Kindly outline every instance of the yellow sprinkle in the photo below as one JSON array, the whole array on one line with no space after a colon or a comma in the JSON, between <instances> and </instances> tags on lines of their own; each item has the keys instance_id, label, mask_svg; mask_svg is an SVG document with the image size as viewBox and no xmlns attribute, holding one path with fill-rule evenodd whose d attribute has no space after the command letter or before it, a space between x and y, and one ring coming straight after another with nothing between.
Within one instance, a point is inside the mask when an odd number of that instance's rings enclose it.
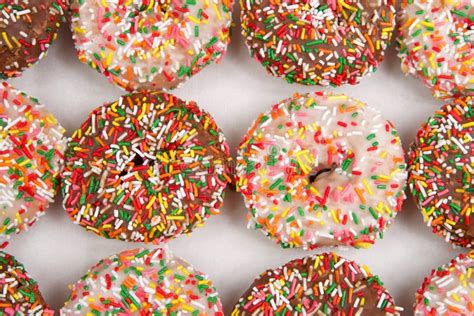
<instances>
[{"instance_id":1,"label":"yellow sprinkle","mask_svg":"<svg viewBox=\"0 0 474 316\"><path fill-rule=\"evenodd\" d=\"M372 243L362 242L358 241L360 242L356 242L355 246L356 248L360 248L367 249L372 247Z\"/></svg>"},{"instance_id":2,"label":"yellow sprinkle","mask_svg":"<svg viewBox=\"0 0 474 316\"><path fill-rule=\"evenodd\" d=\"M473 127L474 125L474 121L469 122L465 123L461 126L463 126L463 128Z\"/></svg>"},{"instance_id":3,"label":"yellow sprinkle","mask_svg":"<svg viewBox=\"0 0 474 316\"><path fill-rule=\"evenodd\" d=\"M21 47L22 46L20 42L19 44L19 42L14 35L13 37L12 35L12 41L18 46L16 47Z\"/></svg>"},{"instance_id":4,"label":"yellow sprinkle","mask_svg":"<svg viewBox=\"0 0 474 316\"><path fill-rule=\"evenodd\" d=\"M7 36L6 32L2 32L2 36L6 43L9 49L13 49L13 47Z\"/></svg>"},{"instance_id":5,"label":"yellow sprinkle","mask_svg":"<svg viewBox=\"0 0 474 316\"><path fill-rule=\"evenodd\" d=\"M200 21L196 18L190 15L189 14L188 19L196 24L200 24Z\"/></svg>"},{"instance_id":6,"label":"yellow sprinkle","mask_svg":"<svg viewBox=\"0 0 474 316\"><path fill-rule=\"evenodd\" d=\"M146 209L150 209L154 203L156 199L156 196L152 195L149 202L146 206Z\"/></svg>"},{"instance_id":7,"label":"yellow sprinkle","mask_svg":"<svg viewBox=\"0 0 474 316\"><path fill-rule=\"evenodd\" d=\"M423 20L419 22L421 25L428 27L434 27L434 24Z\"/></svg>"},{"instance_id":8,"label":"yellow sprinkle","mask_svg":"<svg viewBox=\"0 0 474 316\"><path fill-rule=\"evenodd\" d=\"M351 6L343 1L344 0L339 0L338 3L343 7L352 11L357 11L357 8L353 7L354 6Z\"/></svg>"},{"instance_id":9,"label":"yellow sprinkle","mask_svg":"<svg viewBox=\"0 0 474 316\"><path fill-rule=\"evenodd\" d=\"M366 189L369 195L373 195L373 192L368 183L366 179L363 179L363 182L364 186Z\"/></svg>"},{"instance_id":10,"label":"yellow sprinkle","mask_svg":"<svg viewBox=\"0 0 474 316\"><path fill-rule=\"evenodd\" d=\"M167 216L167 219L170 220L183 220L186 218L183 216Z\"/></svg>"},{"instance_id":11,"label":"yellow sprinkle","mask_svg":"<svg viewBox=\"0 0 474 316\"><path fill-rule=\"evenodd\" d=\"M216 14L216 16L218 19L219 20L223 19L222 18L218 8L216 4L213 4L213 8Z\"/></svg>"}]
</instances>

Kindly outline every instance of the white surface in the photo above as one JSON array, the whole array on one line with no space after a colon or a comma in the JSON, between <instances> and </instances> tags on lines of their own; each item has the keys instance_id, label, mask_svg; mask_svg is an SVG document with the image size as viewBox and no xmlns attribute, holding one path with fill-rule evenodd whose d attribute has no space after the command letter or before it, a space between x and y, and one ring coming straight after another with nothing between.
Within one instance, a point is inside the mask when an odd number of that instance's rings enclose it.
<instances>
[{"instance_id":1,"label":"white surface","mask_svg":"<svg viewBox=\"0 0 474 316\"><path fill-rule=\"evenodd\" d=\"M245 210L242 198L238 193L227 191L222 214L211 218L203 228L198 229L191 235L178 238L169 243L169 247L177 254L211 277L218 290L227 314L240 296L258 274L271 267L276 267L292 259L318 252L282 249L260 233L246 228ZM209 66L173 93L186 100L193 100L212 114L223 130L234 153L241 138L257 115L279 101L297 92L308 92L323 88L287 84L284 80L267 75L264 68L250 58L241 36L239 27L235 27L229 50L220 64ZM29 231L13 238L6 251L16 256L38 282L47 302L55 309L60 308L69 294L68 284L75 282L97 261L122 250L137 247L142 245L103 239L70 222L57 197L57 202L49 208L46 215ZM379 275L399 305L404 306L406 315L410 315L415 292L431 269L448 261L459 253L425 227L421 215L409 198L393 226L388 229L383 240L379 240L370 250L336 250L339 254L369 266L374 273ZM82 123L90 111L103 103L117 99L123 92L77 60L69 31L64 27L58 39L45 59L29 70L20 78L9 81L16 87L37 98L48 107L67 130L68 135ZM366 78L358 86L345 86L331 90L350 95L382 111L383 115L394 123L401 135L405 149L409 145L421 123L442 104L432 98L428 90L416 79L405 77L400 70L400 64L392 44L384 62L376 73Z\"/></svg>"}]
</instances>

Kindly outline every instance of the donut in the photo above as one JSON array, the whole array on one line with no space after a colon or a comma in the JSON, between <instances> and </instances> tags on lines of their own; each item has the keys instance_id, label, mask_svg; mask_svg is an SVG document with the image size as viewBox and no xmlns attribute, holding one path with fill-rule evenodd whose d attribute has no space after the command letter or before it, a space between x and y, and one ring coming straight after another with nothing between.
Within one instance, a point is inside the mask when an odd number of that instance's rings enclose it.
<instances>
[{"instance_id":1,"label":"donut","mask_svg":"<svg viewBox=\"0 0 474 316\"><path fill-rule=\"evenodd\" d=\"M390 42L395 24L395 0L333 0L329 1L291 0L262 0L248 1L240 0L242 33L252 57L262 64L271 75L284 78L289 83L295 82L306 85L337 86L344 84L357 84L363 76L375 71L384 57L384 52Z\"/></svg>"},{"instance_id":2,"label":"donut","mask_svg":"<svg viewBox=\"0 0 474 316\"><path fill-rule=\"evenodd\" d=\"M403 72L418 77L431 91L435 97L443 99L467 95L474 96L474 2L470 0L455 0L451 1L433 0L415 0L411 1L403 0L398 31L399 37L397 41L401 60L401 67Z\"/></svg>"},{"instance_id":3,"label":"donut","mask_svg":"<svg viewBox=\"0 0 474 316\"><path fill-rule=\"evenodd\" d=\"M100 261L87 272L78 282L71 286L71 294L61 310L61 315L207 315L224 316L223 309L217 291L207 276L196 270L187 262L160 248L153 250L142 248L138 249L128 250Z\"/></svg>"},{"instance_id":4,"label":"donut","mask_svg":"<svg viewBox=\"0 0 474 316\"><path fill-rule=\"evenodd\" d=\"M361 267L356 263L332 253L324 253L293 260L276 269L270 269L260 274L237 302L231 315L235 316L256 315L366 315L377 316L400 315L401 308L396 306L393 299L384 287L378 276L372 275L367 267Z\"/></svg>"},{"instance_id":5,"label":"donut","mask_svg":"<svg viewBox=\"0 0 474 316\"><path fill-rule=\"evenodd\" d=\"M432 116L420 128L413 143L411 144L408 156L408 185L418 207L422 212L425 223L432 228L433 232L454 245L464 247L473 248L474 244L474 142L474 121L473 100L471 96L457 99L445 105Z\"/></svg>"},{"instance_id":6,"label":"donut","mask_svg":"<svg viewBox=\"0 0 474 316\"><path fill-rule=\"evenodd\" d=\"M249 226L258 229L284 247L302 247L310 250L318 247L343 245L366 249L375 243L376 238L382 238L384 232L400 210L405 196L403 191L406 181L404 153L397 132L391 123L382 118L379 112L350 97L321 92L309 94L297 94L272 106L271 110L261 114L254 122L240 144L236 165L236 187L243 195L248 211Z\"/></svg>"},{"instance_id":7,"label":"donut","mask_svg":"<svg viewBox=\"0 0 474 316\"><path fill-rule=\"evenodd\" d=\"M193 102L186 102L170 94L155 92L145 92L122 96L119 100L99 107L92 111L79 129L75 131L69 141L62 178L63 205L71 219L88 230L107 238L139 242L159 242L183 234L189 233L197 226L201 226L210 215L217 214L223 202L223 192L231 178L229 148L222 133L211 116L202 110Z\"/></svg>"},{"instance_id":8,"label":"donut","mask_svg":"<svg viewBox=\"0 0 474 316\"><path fill-rule=\"evenodd\" d=\"M105 2L97 0L71 0L71 25L75 44L79 60L106 76L109 81L130 92L149 90L167 90L175 88L209 64L220 61L230 41L232 0L215 0L210 2L206 0L138 0Z\"/></svg>"},{"instance_id":9,"label":"donut","mask_svg":"<svg viewBox=\"0 0 474 316\"><path fill-rule=\"evenodd\" d=\"M414 316L421 316L444 315L455 316L474 315L474 251L467 254L461 254L450 262L432 271L430 276L425 278L421 286L416 293L416 302L414 306Z\"/></svg>"},{"instance_id":10,"label":"donut","mask_svg":"<svg viewBox=\"0 0 474 316\"><path fill-rule=\"evenodd\" d=\"M55 118L37 99L33 98L3 82L0 86L0 221L0 239L8 239L13 235L25 231L36 222L54 200L58 182L58 177L63 164L66 145L65 131Z\"/></svg>"},{"instance_id":11,"label":"donut","mask_svg":"<svg viewBox=\"0 0 474 316\"><path fill-rule=\"evenodd\" d=\"M45 302L40 292L37 282L29 276L23 265L17 261L15 257L0 250L0 306L1 314L6 316L29 315L54 315L54 311L50 310L48 306Z\"/></svg>"},{"instance_id":12,"label":"donut","mask_svg":"<svg viewBox=\"0 0 474 316\"><path fill-rule=\"evenodd\" d=\"M65 20L64 13L68 8L67 0L2 0L0 4L0 79L5 79L19 76L23 71L39 61L46 53L48 49L56 38L58 30L61 24Z\"/></svg>"}]
</instances>

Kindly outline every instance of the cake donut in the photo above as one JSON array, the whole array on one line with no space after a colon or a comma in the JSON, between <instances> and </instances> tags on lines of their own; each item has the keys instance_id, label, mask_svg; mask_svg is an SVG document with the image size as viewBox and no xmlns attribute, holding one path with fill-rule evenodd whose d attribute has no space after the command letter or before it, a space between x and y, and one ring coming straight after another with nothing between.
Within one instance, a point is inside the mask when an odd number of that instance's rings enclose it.
<instances>
[{"instance_id":1,"label":"cake donut","mask_svg":"<svg viewBox=\"0 0 474 316\"><path fill-rule=\"evenodd\" d=\"M149 0L138 0L107 2L96 0L71 0L72 30L79 60L106 76L109 81L129 91L160 90L168 90L178 86L207 65L220 60L225 52L230 41L230 35L232 0L165 0L161 1Z\"/></svg>"},{"instance_id":2,"label":"cake donut","mask_svg":"<svg viewBox=\"0 0 474 316\"><path fill-rule=\"evenodd\" d=\"M448 264L442 266L432 271L430 276L425 278L423 283L416 293L416 302L414 308L414 316L421 316L445 315L454 316L474 315L474 252L467 254L462 254L455 258Z\"/></svg>"},{"instance_id":3,"label":"cake donut","mask_svg":"<svg viewBox=\"0 0 474 316\"><path fill-rule=\"evenodd\" d=\"M231 180L229 148L222 133L211 116L202 110L193 102L187 102L167 93L150 92L125 95L117 101L101 106L92 111L80 128L73 133L65 157L65 166L62 176L63 205L72 220L86 229L104 237L139 242L159 242L177 235L189 233L197 226L201 226L209 216L218 213L223 201L223 191Z\"/></svg>"},{"instance_id":4,"label":"cake donut","mask_svg":"<svg viewBox=\"0 0 474 316\"><path fill-rule=\"evenodd\" d=\"M56 38L59 27L65 18L64 13L67 9L67 0L1 0L0 5L0 79L4 79L18 76L27 68L39 61L46 53L48 49Z\"/></svg>"},{"instance_id":5,"label":"cake donut","mask_svg":"<svg viewBox=\"0 0 474 316\"><path fill-rule=\"evenodd\" d=\"M264 66L269 74L282 78L291 83L295 82L307 85L338 86L345 84L357 84L363 76L375 71L384 57L384 52L390 42L395 24L395 0L333 0L329 1L291 0L262 0L248 1L240 0L242 12L241 16L242 34L250 51L250 55Z\"/></svg>"},{"instance_id":6,"label":"cake donut","mask_svg":"<svg viewBox=\"0 0 474 316\"><path fill-rule=\"evenodd\" d=\"M285 247L300 247L311 249L319 247L344 245L360 248L370 247L384 232L400 210L405 196L403 192L406 181L404 153L397 133L392 124L381 117L379 112L350 97L320 92L310 94L298 94L275 105L256 119L241 142L237 157L236 174L237 189L243 194L245 203L249 211L249 226L262 230L265 234Z\"/></svg>"},{"instance_id":7,"label":"cake donut","mask_svg":"<svg viewBox=\"0 0 474 316\"><path fill-rule=\"evenodd\" d=\"M4 252L0 251L0 308L1 314L6 316L27 315L54 315L54 311L50 310L44 300L41 294L37 283L29 275L22 264L17 261L15 257Z\"/></svg>"},{"instance_id":8,"label":"cake donut","mask_svg":"<svg viewBox=\"0 0 474 316\"><path fill-rule=\"evenodd\" d=\"M63 164L66 145L65 131L52 114L36 99L31 97L3 82L0 86L0 221L0 238L7 239L11 236L26 230L37 221L39 217L43 215L49 204L53 202L55 197L60 170Z\"/></svg>"},{"instance_id":9,"label":"cake donut","mask_svg":"<svg viewBox=\"0 0 474 316\"><path fill-rule=\"evenodd\" d=\"M473 100L471 96L456 99L445 105L424 123L419 130L414 141L410 147L408 163L409 169L408 184L417 205L421 209L425 223L432 228L433 232L442 237L447 241L457 246L472 248L474 244L474 142L474 121Z\"/></svg>"},{"instance_id":10,"label":"cake donut","mask_svg":"<svg viewBox=\"0 0 474 316\"><path fill-rule=\"evenodd\" d=\"M428 1L422 0L413 1L402 1L402 7L399 26L399 55L401 59L401 67L403 72L419 77L426 86L430 88L435 97L442 98L457 97L461 95L474 95L474 0L455 0L451 1L433 0Z\"/></svg>"},{"instance_id":11,"label":"cake donut","mask_svg":"<svg viewBox=\"0 0 474 316\"><path fill-rule=\"evenodd\" d=\"M215 288L207 276L196 270L189 263L160 248L155 250L141 249L128 250L102 260L94 266L75 284L71 286L71 295L60 312L61 315L180 315L207 315L224 316L222 305Z\"/></svg>"},{"instance_id":12,"label":"cake donut","mask_svg":"<svg viewBox=\"0 0 474 316\"><path fill-rule=\"evenodd\" d=\"M400 315L401 308L396 306L393 299L377 276L371 274L367 267L361 267L356 263L339 256L334 253L324 253L300 259L295 259L276 269L269 269L256 278L252 284L235 305L232 316L259 315L368 315L372 316L383 315Z\"/></svg>"}]
</instances>

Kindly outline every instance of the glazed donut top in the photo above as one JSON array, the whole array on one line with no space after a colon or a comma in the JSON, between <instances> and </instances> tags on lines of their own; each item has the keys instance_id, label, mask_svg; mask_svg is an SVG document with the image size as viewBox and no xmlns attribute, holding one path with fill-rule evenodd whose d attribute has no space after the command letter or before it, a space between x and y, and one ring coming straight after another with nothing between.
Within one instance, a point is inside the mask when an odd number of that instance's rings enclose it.
<instances>
[{"instance_id":1,"label":"glazed donut top","mask_svg":"<svg viewBox=\"0 0 474 316\"><path fill-rule=\"evenodd\" d=\"M296 95L273 106L271 111L261 114L251 127L242 142L238 154L236 171L237 187L244 194L246 204L251 214L249 222L285 247L301 247L309 249L321 246L348 245L359 247L369 247L391 222L400 209L405 196L403 192L406 179L404 155L399 136L390 122L383 119L379 112L352 98L319 92L312 94Z\"/></svg>"},{"instance_id":2,"label":"glazed donut top","mask_svg":"<svg viewBox=\"0 0 474 316\"><path fill-rule=\"evenodd\" d=\"M40 293L36 281L30 278L23 265L12 256L4 252L0 251L0 308L2 315L48 315L53 316L54 312L48 309L48 307Z\"/></svg>"},{"instance_id":3,"label":"glazed donut top","mask_svg":"<svg viewBox=\"0 0 474 316\"><path fill-rule=\"evenodd\" d=\"M472 96L454 100L451 104L446 104L423 124L418 132L409 154L409 185L418 206L422 211L428 225L432 226L434 231L442 236L448 241L459 246L472 248L474 244L474 144L474 114Z\"/></svg>"},{"instance_id":4,"label":"glazed donut top","mask_svg":"<svg viewBox=\"0 0 474 316\"><path fill-rule=\"evenodd\" d=\"M416 293L415 316L447 315L452 316L474 315L474 252L464 255L460 255L449 263L432 271L431 276L425 279L421 287Z\"/></svg>"},{"instance_id":5,"label":"glazed donut top","mask_svg":"<svg viewBox=\"0 0 474 316\"><path fill-rule=\"evenodd\" d=\"M0 78L5 79L11 77L19 76L23 70L29 67L43 57L43 56L56 37L60 24L64 19L64 12L67 7L67 0L0 0Z\"/></svg>"},{"instance_id":6,"label":"glazed donut top","mask_svg":"<svg viewBox=\"0 0 474 316\"><path fill-rule=\"evenodd\" d=\"M78 51L79 59L107 76L110 81L129 91L172 89L213 61L218 61L226 50L230 37L232 0L126 0L110 1L88 0L73 0L71 4L73 37Z\"/></svg>"},{"instance_id":7,"label":"glazed donut top","mask_svg":"<svg viewBox=\"0 0 474 316\"><path fill-rule=\"evenodd\" d=\"M153 315L207 315L224 316L222 306L215 288L207 277L183 260L162 249L151 250L143 249L133 249L110 257L101 261L93 267L75 284L71 287L72 293L69 299L61 310L61 315Z\"/></svg>"},{"instance_id":8,"label":"glazed donut top","mask_svg":"<svg viewBox=\"0 0 474 316\"><path fill-rule=\"evenodd\" d=\"M285 78L289 82L296 82L309 85L336 86L347 83L356 84L366 74L374 72L379 62L383 60L384 51L391 39L392 32L395 26L395 0L289 0L262 0L248 1L240 0L242 11L242 31L252 56L263 64L271 74Z\"/></svg>"},{"instance_id":9,"label":"glazed donut top","mask_svg":"<svg viewBox=\"0 0 474 316\"><path fill-rule=\"evenodd\" d=\"M422 0L406 1L402 1L402 11L400 18L399 34L400 56L402 60L402 70L407 73L418 75L431 90L435 96L441 98L464 95L474 95L474 0L453 0L449 1L437 0L426 1Z\"/></svg>"},{"instance_id":10,"label":"glazed donut top","mask_svg":"<svg viewBox=\"0 0 474 316\"><path fill-rule=\"evenodd\" d=\"M371 274L367 267L360 267L354 262L341 257L334 253L324 253L319 255L294 260L274 270L268 270L260 275L243 295L235 307L232 316L261 315L364 315L377 316L400 315L400 308L395 305L393 299L384 287L378 277Z\"/></svg>"},{"instance_id":11,"label":"glazed donut top","mask_svg":"<svg viewBox=\"0 0 474 316\"><path fill-rule=\"evenodd\" d=\"M5 238L28 229L44 212L47 206L54 201L60 169L62 167L64 158L63 154L66 148L66 139L63 135L65 131L52 114L34 98L33 99L4 82L0 86L0 237Z\"/></svg>"},{"instance_id":12,"label":"glazed donut top","mask_svg":"<svg viewBox=\"0 0 474 316\"><path fill-rule=\"evenodd\" d=\"M75 131L70 139L63 174L63 204L72 219L89 230L105 237L138 242L156 242L190 232L205 221L211 214L216 214L223 201L223 191L230 180L229 149L223 134L211 116L202 110L193 102L186 102L172 95L161 93L138 93L124 96L117 101L94 109L79 130Z\"/></svg>"}]
</instances>

